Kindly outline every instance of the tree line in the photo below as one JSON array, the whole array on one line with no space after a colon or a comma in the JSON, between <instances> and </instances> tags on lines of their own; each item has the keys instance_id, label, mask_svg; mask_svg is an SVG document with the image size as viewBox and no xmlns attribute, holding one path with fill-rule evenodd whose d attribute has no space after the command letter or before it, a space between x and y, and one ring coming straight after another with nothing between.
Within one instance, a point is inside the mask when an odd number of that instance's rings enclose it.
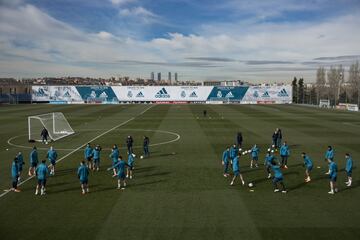
<instances>
[{"instance_id":1,"label":"tree line","mask_svg":"<svg viewBox=\"0 0 360 240\"><path fill-rule=\"evenodd\" d=\"M318 105L321 99L329 99L332 106L341 103L347 103L358 104L360 107L360 73L359 62L351 64L351 65L348 71L347 77L345 77L345 70L342 65L332 66L328 69L324 67L318 67L316 74L316 80L315 84L309 84L305 85L303 77L298 79L295 76L292 82L293 94L293 103L308 104Z\"/></svg>"}]
</instances>

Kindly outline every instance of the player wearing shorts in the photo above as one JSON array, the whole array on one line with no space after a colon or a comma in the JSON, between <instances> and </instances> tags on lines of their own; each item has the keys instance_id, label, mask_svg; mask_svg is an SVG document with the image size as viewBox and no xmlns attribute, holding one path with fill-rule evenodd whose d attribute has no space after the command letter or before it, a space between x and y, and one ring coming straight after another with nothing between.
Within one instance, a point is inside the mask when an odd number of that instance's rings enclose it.
<instances>
[{"instance_id":1,"label":"player wearing shorts","mask_svg":"<svg viewBox=\"0 0 360 240\"><path fill-rule=\"evenodd\" d=\"M89 169L93 169L92 159L93 155L91 154L93 154L93 150L90 143L88 143L84 151L84 155L85 159L87 162L88 167Z\"/></svg>"},{"instance_id":2,"label":"player wearing shorts","mask_svg":"<svg viewBox=\"0 0 360 240\"><path fill-rule=\"evenodd\" d=\"M99 171L100 169L100 156L101 148L98 144L93 151L92 153L93 157L94 165L93 170Z\"/></svg>"},{"instance_id":3,"label":"player wearing shorts","mask_svg":"<svg viewBox=\"0 0 360 240\"><path fill-rule=\"evenodd\" d=\"M279 167L274 159L270 164L271 164L272 171L274 172L274 176L272 181L274 186L274 191L275 193L280 191L278 187L278 183L280 184L282 188L281 192L283 193L287 193L287 191L283 182L283 174L282 174L280 166Z\"/></svg>"},{"instance_id":4,"label":"player wearing shorts","mask_svg":"<svg viewBox=\"0 0 360 240\"><path fill-rule=\"evenodd\" d=\"M237 177L240 177L242 184L243 185L245 185L245 182L241 173L240 174L240 169L239 162L241 154L239 152L238 154L232 161L233 174L234 174L233 178L230 184L232 187L234 184L234 182Z\"/></svg>"},{"instance_id":5,"label":"player wearing shorts","mask_svg":"<svg viewBox=\"0 0 360 240\"><path fill-rule=\"evenodd\" d=\"M272 162L276 160L275 156L273 154L274 150L271 150L269 148L265 158L265 168L268 175L267 178L269 179L271 178L271 174Z\"/></svg>"},{"instance_id":6,"label":"player wearing shorts","mask_svg":"<svg viewBox=\"0 0 360 240\"><path fill-rule=\"evenodd\" d=\"M130 153L128 153L128 159L127 163L128 167L127 169L126 178L128 178L132 179L133 177L133 171L135 158L134 160L134 154Z\"/></svg>"},{"instance_id":7,"label":"player wearing shorts","mask_svg":"<svg viewBox=\"0 0 360 240\"><path fill-rule=\"evenodd\" d=\"M23 165L25 165L25 163L23 157L22 152L18 152L17 157L16 155L18 166L18 172L19 170L18 177L18 182L22 181L21 180L21 174L23 169Z\"/></svg>"},{"instance_id":8,"label":"player wearing shorts","mask_svg":"<svg viewBox=\"0 0 360 240\"><path fill-rule=\"evenodd\" d=\"M125 168L129 166L128 165L122 158L122 156L120 156L118 160L119 160L116 165L110 168L109 170L115 168L116 168L117 172L118 182L117 188L123 190L125 189L126 185L126 181ZM123 187L121 187L121 183L123 183Z\"/></svg>"},{"instance_id":9,"label":"player wearing shorts","mask_svg":"<svg viewBox=\"0 0 360 240\"><path fill-rule=\"evenodd\" d=\"M338 172L337 164L329 158L328 159L329 167L329 171L330 187L330 191L327 193L332 194L334 194L339 191L338 190L336 185L337 177L337 170Z\"/></svg>"},{"instance_id":10,"label":"player wearing shorts","mask_svg":"<svg viewBox=\"0 0 360 240\"><path fill-rule=\"evenodd\" d=\"M17 188L19 175L19 166L17 157L15 157L12 163L11 171L12 181L12 189L11 187L10 191L19 192L21 191Z\"/></svg>"},{"instance_id":11,"label":"player wearing shorts","mask_svg":"<svg viewBox=\"0 0 360 240\"><path fill-rule=\"evenodd\" d=\"M290 154L289 145L288 147L286 140L281 147L280 149L281 163L281 167L285 168L286 169L288 168L287 165L288 158Z\"/></svg>"},{"instance_id":12,"label":"player wearing shorts","mask_svg":"<svg viewBox=\"0 0 360 240\"><path fill-rule=\"evenodd\" d=\"M333 148L331 147L333 146L328 146L327 151L325 153L325 161L326 161L330 160L331 161L329 162L334 161L334 159L335 153ZM326 171L327 176L330 172L330 168L327 173Z\"/></svg>"},{"instance_id":13,"label":"player wearing shorts","mask_svg":"<svg viewBox=\"0 0 360 240\"><path fill-rule=\"evenodd\" d=\"M50 162L50 175L54 175L55 173L55 169L56 161L58 156L56 151L53 147L52 145L47 153L47 157Z\"/></svg>"},{"instance_id":14,"label":"player wearing shorts","mask_svg":"<svg viewBox=\"0 0 360 240\"><path fill-rule=\"evenodd\" d=\"M310 182L311 180L310 176L310 172L311 172L313 167L313 163L309 156L304 152L300 155L303 157L305 170L305 182Z\"/></svg>"},{"instance_id":15,"label":"player wearing shorts","mask_svg":"<svg viewBox=\"0 0 360 240\"><path fill-rule=\"evenodd\" d=\"M86 165L85 161L83 160L80 164L80 165L77 172L78 177L80 181L81 186L82 194L89 193L89 187L88 183L89 169Z\"/></svg>"},{"instance_id":16,"label":"player wearing shorts","mask_svg":"<svg viewBox=\"0 0 360 240\"><path fill-rule=\"evenodd\" d=\"M38 181L37 184L36 188L35 195L38 195L39 193L39 189L41 189L41 195L45 195L46 191L45 186L46 188L46 182L48 171L48 169L45 163L46 163L46 160L42 160L42 163L37 167L35 173L36 171L36 176Z\"/></svg>"},{"instance_id":17,"label":"player wearing shorts","mask_svg":"<svg viewBox=\"0 0 360 240\"><path fill-rule=\"evenodd\" d=\"M31 152L29 157L30 163L30 165L28 173L29 176L33 176L35 174L35 170L37 166L39 161L38 159L38 155L36 146L34 146L32 151Z\"/></svg>"},{"instance_id":18,"label":"player wearing shorts","mask_svg":"<svg viewBox=\"0 0 360 240\"><path fill-rule=\"evenodd\" d=\"M251 161L250 168L253 168L254 165L257 169L258 165L258 156L260 151L256 144L255 144L250 151L251 151L251 156L252 160Z\"/></svg>"},{"instance_id":19,"label":"player wearing shorts","mask_svg":"<svg viewBox=\"0 0 360 240\"><path fill-rule=\"evenodd\" d=\"M353 162L352 158L349 153L346 153L345 156L346 161L346 165L345 170L347 175L348 181L344 183L349 187L352 185L352 176Z\"/></svg>"}]
</instances>

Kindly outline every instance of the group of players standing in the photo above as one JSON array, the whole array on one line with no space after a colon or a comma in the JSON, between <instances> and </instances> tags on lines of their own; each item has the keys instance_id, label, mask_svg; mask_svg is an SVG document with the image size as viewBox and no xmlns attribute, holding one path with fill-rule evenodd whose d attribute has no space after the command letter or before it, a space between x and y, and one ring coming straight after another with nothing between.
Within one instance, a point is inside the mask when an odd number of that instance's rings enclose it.
<instances>
[{"instance_id":1,"label":"group of players standing","mask_svg":"<svg viewBox=\"0 0 360 240\"><path fill-rule=\"evenodd\" d=\"M282 193L288 193L284 183L284 176L281 169L288 169L288 159L290 155L290 148L286 141L282 143L282 134L281 129L277 128L272 135L272 145L267 149L264 164L268 179L272 178L272 182L274 187L274 192L280 192L278 185L280 185ZM224 177L230 176L229 171L230 165L232 166L233 176L230 185L234 185L235 180L239 177L243 185L245 185L244 179L240 171L240 158L247 154L251 154L250 168L254 167L258 168L259 166L258 162L260 149L256 144L248 151L242 149L243 139L242 133L238 132L236 138L236 144L230 147L227 147L222 156L222 164L224 168L223 173ZM338 190L336 182L337 182L338 168L334 160L335 152L331 145L329 146L325 153L325 161L327 161L329 169L325 174L329 175L330 189L329 194L335 194ZM305 169L305 177L304 181L308 184L311 180L310 174L313 168L313 160L303 151L301 155ZM350 154L346 152L345 157L346 162L345 169L347 176L346 186L349 187L352 185L352 177L353 161ZM274 152L279 152L281 159L282 160L278 162ZM253 184L249 182L249 187L253 187Z\"/></svg>"},{"instance_id":2,"label":"group of players standing","mask_svg":"<svg viewBox=\"0 0 360 240\"><path fill-rule=\"evenodd\" d=\"M46 182L49 175L55 175L55 168L58 157L56 150L51 146L47 152L46 157L50 163L49 167L46 164L46 159L42 160L40 164L36 146L35 145L29 155L29 162L30 164L28 172L29 177L36 177L37 181L35 195L39 194L44 195L46 194ZM111 167L107 169L108 171L113 170L113 176L118 178L117 188L124 190L126 186L126 178L132 179L134 177L133 173L135 158L136 156L133 152L133 145L134 141L131 135L129 135L126 140L127 152L127 163L120 154L118 146L114 144L111 150L109 157L111 159L112 163ZM89 142L84 150L84 160L81 161L77 171L77 175L80 181L81 189L81 193L85 194L89 192L89 179L90 171L100 171L100 162L102 149L100 145L97 145L93 148ZM18 152L11 165L12 187L9 191L20 192L18 184L21 180L21 175L25 164L22 152ZM149 147L150 142L149 137L144 136L143 141L143 148L144 154L141 158L150 156ZM48 143L44 141L43 143Z\"/></svg>"}]
</instances>

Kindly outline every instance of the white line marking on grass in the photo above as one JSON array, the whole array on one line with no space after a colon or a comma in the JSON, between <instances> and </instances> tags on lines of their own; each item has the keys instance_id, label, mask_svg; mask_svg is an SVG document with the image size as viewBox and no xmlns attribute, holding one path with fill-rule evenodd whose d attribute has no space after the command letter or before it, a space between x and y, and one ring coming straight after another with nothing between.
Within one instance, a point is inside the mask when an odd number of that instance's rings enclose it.
<instances>
[{"instance_id":1,"label":"white line marking on grass","mask_svg":"<svg viewBox=\"0 0 360 240\"><path fill-rule=\"evenodd\" d=\"M158 146L172 143L178 141L181 137L178 133L164 130L140 129L120 129L116 130L114 129L113 131L136 131L155 132L162 133L171 135L175 136L175 138L171 140L157 143L149 144L149 147L156 146ZM18 138L23 136L27 136L27 134L23 134L25 135L20 135L12 137L6 142L11 146L24 149L31 149L34 147L30 146L26 146L13 143L11 142L14 140ZM56 150L61 151L72 151L77 149L71 148L56 148ZM88 129L88 131L92 130L94 131L105 130L107 129ZM38 150L48 150L48 148L37 147ZM141 145L140 145L132 147L136 149L144 147ZM103 150L111 150L111 148L103 148ZM128 149L125 147L121 147L118 149Z\"/></svg>"},{"instance_id":2,"label":"white line marking on grass","mask_svg":"<svg viewBox=\"0 0 360 240\"><path fill-rule=\"evenodd\" d=\"M72 151L68 153L56 161L56 163L57 163L63 160L76 152L85 146L90 142L92 142L99 138L116 129L128 123L136 118L137 117L135 116L121 123L106 131L92 139L81 145ZM27 182L36 176L31 176L29 177L23 181L22 181L17 185L20 186ZM156 105L153 105L146 109L138 115L137 116L139 116L143 114L150 109ZM12 191L5 191L4 193L0 194L0 198L4 197L6 195Z\"/></svg>"}]
</instances>

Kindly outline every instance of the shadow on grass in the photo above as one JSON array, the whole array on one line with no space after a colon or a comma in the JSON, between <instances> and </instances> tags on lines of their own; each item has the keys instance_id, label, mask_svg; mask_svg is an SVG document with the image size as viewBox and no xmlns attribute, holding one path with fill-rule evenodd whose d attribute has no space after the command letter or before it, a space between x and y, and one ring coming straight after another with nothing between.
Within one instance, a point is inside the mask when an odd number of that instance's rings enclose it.
<instances>
[{"instance_id":1,"label":"shadow on grass","mask_svg":"<svg viewBox=\"0 0 360 240\"><path fill-rule=\"evenodd\" d=\"M150 177L159 176L163 176L171 174L171 172L157 172L159 173L154 173L150 174L142 175L142 177Z\"/></svg>"}]
</instances>

